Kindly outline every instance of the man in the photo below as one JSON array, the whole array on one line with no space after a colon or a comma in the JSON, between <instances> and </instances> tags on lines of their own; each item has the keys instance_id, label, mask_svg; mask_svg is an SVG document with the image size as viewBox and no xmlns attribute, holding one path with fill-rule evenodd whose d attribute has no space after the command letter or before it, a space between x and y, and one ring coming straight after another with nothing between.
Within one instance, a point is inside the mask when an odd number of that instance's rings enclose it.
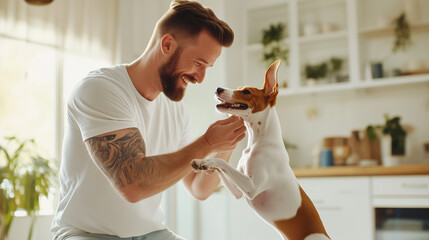
<instances>
[{"instance_id":1,"label":"man","mask_svg":"<svg viewBox=\"0 0 429 240\"><path fill-rule=\"evenodd\" d=\"M62 166L60 172L60 202L51 228L56 239L82 240L89 239L120 239L124 238L141 239L182 239L164 227L164 216L160 208L161 193L182 179L186 187L193 196L202 200L211 195L220 181L217 174L204 174L192 172L190 163L193 159L206 157L210 154L215 153L227 160L231 152L239 141L244 138L245 128L242 119L232 117L218 121L211 125L204 134L191 143L189 136L189 118L181 101L188 83L202 83L206 69L212 66L221 53L222 47L229 47L233 41L233 32L226 23L218 19L212 11L196 2L180 1L173 1L171 7L157 23L150 41L142 56L128 66L124 64L96 70L88 74L73 91L68 103L68 122L64 141Z\"/></svg>"}]
</instances>

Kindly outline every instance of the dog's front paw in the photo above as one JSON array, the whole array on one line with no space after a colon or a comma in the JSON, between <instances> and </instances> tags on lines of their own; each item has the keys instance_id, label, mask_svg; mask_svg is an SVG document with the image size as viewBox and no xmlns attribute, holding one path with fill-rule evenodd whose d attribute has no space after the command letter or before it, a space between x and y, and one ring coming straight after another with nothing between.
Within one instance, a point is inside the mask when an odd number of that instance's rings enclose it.
<instances>
[{"instance_id":1,"label":"dog's front paw","mask_svg":"<svg viewBox=\"0 0 429 240\"><path fill-rule=\"evenodd\" d=\"M209 159L193 159L191 163L192 168L196 171L211 172L212 172L217 169L216 168L215 165L216 165L214 161L210 161Z\"/></svg>"},{"instance_id":2,"label":"dog's front paw","mask_svg":"<svg viewBox=\"0 0 429 240\"><path fill-rule=\"evenodd\" d=\"M207 171L208 169L208 168L205 163L206 161L202 159L195 159L193 160L192 160L191 164L192 168L196 171Z\"/></svg>"}]
</instances>

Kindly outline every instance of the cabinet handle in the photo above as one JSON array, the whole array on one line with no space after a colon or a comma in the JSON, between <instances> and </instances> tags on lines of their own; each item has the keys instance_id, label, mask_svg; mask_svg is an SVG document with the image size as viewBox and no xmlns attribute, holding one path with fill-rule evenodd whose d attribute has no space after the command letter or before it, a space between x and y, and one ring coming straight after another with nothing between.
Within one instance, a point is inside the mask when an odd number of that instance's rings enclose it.
<instances>
[{"instance_id":1,"label":"cabinet handle","mask_svg":"<svg viewBox=\"0 0 429 240\"><path fill-rule=\"evenodd\" d=\"M426 183L402 183L402 187L412 189L426 189L428 188L428 184Z\"/></svg>"}]
</instances>

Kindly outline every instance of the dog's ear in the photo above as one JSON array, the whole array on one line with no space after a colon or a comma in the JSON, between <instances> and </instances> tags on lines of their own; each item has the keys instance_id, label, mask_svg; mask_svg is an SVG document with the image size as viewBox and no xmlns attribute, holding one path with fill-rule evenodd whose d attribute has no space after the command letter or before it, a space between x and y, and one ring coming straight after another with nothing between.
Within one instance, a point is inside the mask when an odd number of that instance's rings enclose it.
<instances>
[{"instance_id":1,"label":"dog's ear","mask_svg":"<svg viewBox=\"0 0 429 240\"><path fill-rule=\"evenodd\" d=\"M266 73L265 77L265 81L263 87L263 89L266 95L271 95L278 92L278 86L277 75L279 67L281 63L281 60L278 60L271 64Z\"/></svg>"}]
</instances>

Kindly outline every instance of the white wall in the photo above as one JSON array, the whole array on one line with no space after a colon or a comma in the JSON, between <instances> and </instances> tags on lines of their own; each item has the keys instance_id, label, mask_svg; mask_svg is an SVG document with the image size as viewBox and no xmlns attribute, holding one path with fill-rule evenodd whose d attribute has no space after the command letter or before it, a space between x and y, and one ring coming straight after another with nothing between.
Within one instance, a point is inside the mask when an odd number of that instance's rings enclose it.
<instances>
[{"instance_id":1,"label":"white wall","mask_svg":"<svg viewBox=\"0 0 429 240\"><path fill-rule=\"evenodd\" d=\"M166 6L166 1L135 0L134 0L119 0L118 35L117 61L120 63L130 63L141 55L145 49L147 44L149 41L154 27L157 21L162 15L164 10L168 8L168 2Z\"/></svg>"},{"instance_id":2,"label":"white wall","mask_svg":"<svg viewBox=\"0 0 429 240\"><path fill-rule=\"evenodd\" d=\"M349 137L352 129L363 129L369 124L384 124L384 113L393 116L401 116L401 123L413 126L414 130L408 134L411 146L409 163L419 163L424 162L423 142L429 140L429 83L409 86L399 86L380 89L372 89L334 93L317 94L294 97L287 97L279 99L277 109L282 125L283 136L289 141L299 146L297 150L290 150L292 164L296 166L310 166L312 162L312 153L316 146L320 144L323 138L327 136L342 136Z\"/></svg>"}]
</instances>

